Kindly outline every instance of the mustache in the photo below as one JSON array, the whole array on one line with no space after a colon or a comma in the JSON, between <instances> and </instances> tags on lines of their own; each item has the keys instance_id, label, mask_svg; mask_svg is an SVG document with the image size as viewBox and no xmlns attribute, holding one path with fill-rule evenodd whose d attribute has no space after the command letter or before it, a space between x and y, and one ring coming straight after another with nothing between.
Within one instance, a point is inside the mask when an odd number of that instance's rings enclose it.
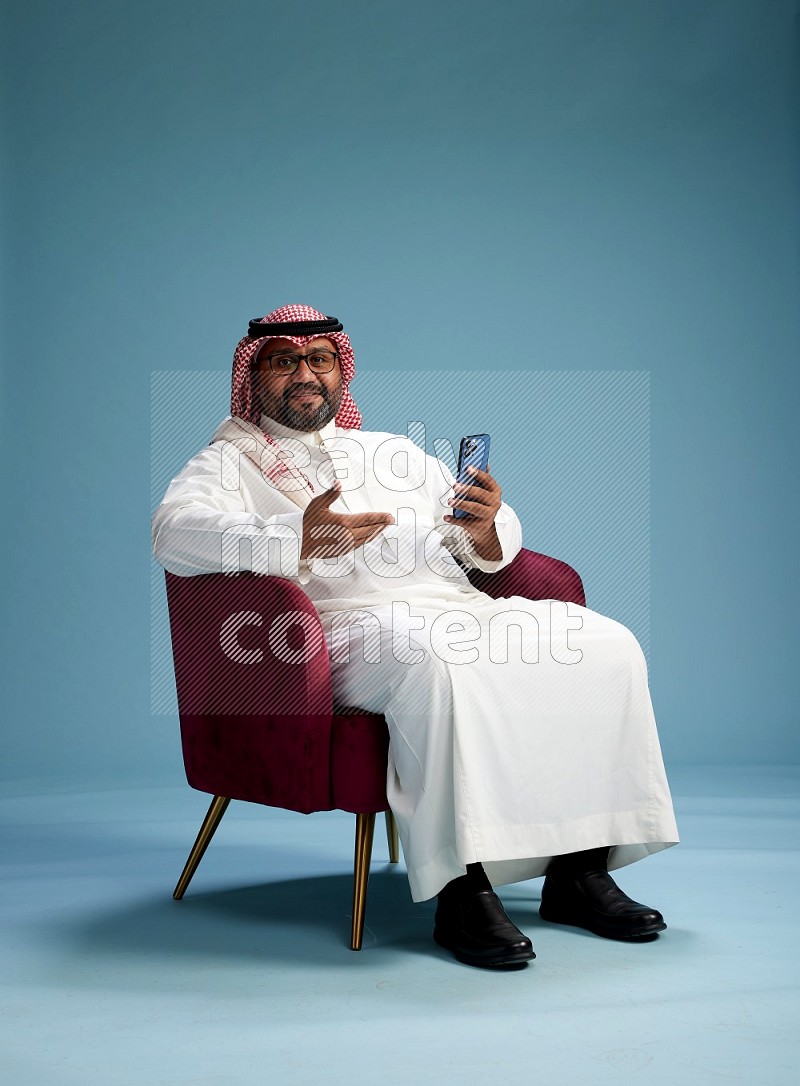
<instances>
[{"instance_id":1,"label":"mustache","mask_svg":"<svg viewBox=\"0 0 800 1086\"><path fill-rule=\"evenodd\" d=\"M297 383L290 386L284 391L283 397L286 401L294 392L302 392L317 393L327 400L328 398L328 391L324 386L307 383Z\"/></svg>"}]
</instances>

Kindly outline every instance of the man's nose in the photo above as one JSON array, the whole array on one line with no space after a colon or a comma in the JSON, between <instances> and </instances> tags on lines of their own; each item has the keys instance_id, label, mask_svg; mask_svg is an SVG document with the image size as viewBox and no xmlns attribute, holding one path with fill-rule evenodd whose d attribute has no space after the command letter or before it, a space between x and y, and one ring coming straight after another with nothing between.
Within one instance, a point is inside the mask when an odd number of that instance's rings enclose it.
<instances>
[{"instance_id":1,"label":"man's nose","mask_svg":"<svg viewBox=\"0 0 800 1086\"><path fill-rule=\"evenodd\" d=\"M293 377L302 381L307 381L308 377L314 379L315 383L319 383L318 376L314 371L310 369L306 356L299 355L299 360L298 367L293 376Z\"/></svg>"}]
</instances>

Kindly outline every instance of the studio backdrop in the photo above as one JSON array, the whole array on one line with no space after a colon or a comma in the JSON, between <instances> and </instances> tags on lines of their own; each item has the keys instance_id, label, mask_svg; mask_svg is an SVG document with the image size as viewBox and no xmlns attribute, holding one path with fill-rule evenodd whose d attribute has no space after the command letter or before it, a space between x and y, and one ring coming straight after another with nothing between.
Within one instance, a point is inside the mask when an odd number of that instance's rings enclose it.
<instances>
[{"instance_id":1,"label":"studio backdrop","mask_svg":"<svg viewBox=\"0 0 800 1086\"><path fill-rule=\"evenodd\" d=\"M565 559L583 575L589 606L631 626L646 652L666 762L781 762L798 760L793 643L798 375L798 134L795 0L613 0L409 1L171 3L29 0L5 5L3 40L5 195L3 260L6 558L4 562L5 781L178 781L181 773L161 570L151 562L148 521L167 484L227 412L232 351L250 319L288 302L306 302L341 319L356 348L355 396L367 428L403 433L445 455L464 433L492 433L492 470L523 523L525 546Z\"/></svg>"}]
</instances>

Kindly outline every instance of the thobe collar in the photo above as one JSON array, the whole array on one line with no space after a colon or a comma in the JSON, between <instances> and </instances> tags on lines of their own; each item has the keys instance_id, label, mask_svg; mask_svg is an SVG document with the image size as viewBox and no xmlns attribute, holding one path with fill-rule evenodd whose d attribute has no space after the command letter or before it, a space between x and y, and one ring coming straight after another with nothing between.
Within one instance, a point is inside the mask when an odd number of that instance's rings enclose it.
<instances>
[{"instance_id":1,"label":"thobe collar","mask_svg":"<svg viewBox=\"0 0 800 1086\"><path fill-rule=\"evenodd\" d=\"M260 427L270 436L279 440L291 438L304 444L309 448L312 465L317 457L330 460L330 452L336 448L337 426L333 418L318 431L308 432L291 429L262 413ZM372 512L374 508L367 488L364 484L364 469L363 460L348 458L348 476L338 500L349 513ZM337 458L337 465L342 467L342 461Z\"/></svg>"},{"instance_id":2,"label":"thobe collar","mask_svg":"<svg viewBox=\"0 0 800 1086\"><path fill-rule=\"evenodd\" d=\"M336 436L336 423L334 417L319 430L308 432L290 428L262 413L259 425L269 435L278 438L290 438L298 441L312 448L321 446L326 441Z\"/></svg>"}]
</instances>

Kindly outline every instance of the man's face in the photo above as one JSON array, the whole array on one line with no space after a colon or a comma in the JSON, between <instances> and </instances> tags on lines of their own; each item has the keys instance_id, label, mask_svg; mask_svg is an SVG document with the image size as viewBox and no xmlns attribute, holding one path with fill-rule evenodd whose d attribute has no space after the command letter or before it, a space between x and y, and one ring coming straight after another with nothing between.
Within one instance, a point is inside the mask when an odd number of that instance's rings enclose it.
<instances>
[{"instance_id":1,"label":"man's face","mask_svg":"<svg viewBox=\"0 0 800 1086\"><path fill-rule=\"evenodd\" d=\"M341 403L343 388L340 364L336 347L327 337L317 337L302 347L282 338L269 339L259 350L253 370L253 390L264 414L290 428L307 432L319 430L337 414ZM319 352L337 353L333 368L328 372L316 372L310 368L308 358ZM280 361L289 355L302 356L298 368L291 374L273 373L273 367L280 368L287 363Z\"/></svg>"}]
</instances>

